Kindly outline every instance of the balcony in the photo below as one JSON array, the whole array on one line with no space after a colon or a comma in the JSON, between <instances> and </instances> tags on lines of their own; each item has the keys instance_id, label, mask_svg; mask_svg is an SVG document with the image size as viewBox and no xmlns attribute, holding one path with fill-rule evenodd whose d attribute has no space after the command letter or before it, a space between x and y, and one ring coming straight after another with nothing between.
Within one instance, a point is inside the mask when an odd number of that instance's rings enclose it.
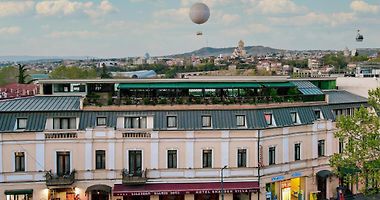
<instances>
[{"instance_id":1,"label":"balcony","mask_svg":"<svg viewBox=\"0 0 380 200\"><path fill-rule=\"evenodd\" d=\"M147 179L146 174L146 170L140 170L130 171L126 169L124 169L122 173L122 183L125 185L141 185L146 183Z\"/></svg>"},{"instance_id":2,"label":"balcony","mask_svg":"<svg viewBox=\"0 0 380 200\"><path fill-rule=\"evenodd\" d=\"M62 175L58 174L54 174L50 171L46 172L45 176L46 180L46 185L49 187L65 186L69 186L73 184L75 180L75 170L67 174Z\"/></svg>"}]
</instances>

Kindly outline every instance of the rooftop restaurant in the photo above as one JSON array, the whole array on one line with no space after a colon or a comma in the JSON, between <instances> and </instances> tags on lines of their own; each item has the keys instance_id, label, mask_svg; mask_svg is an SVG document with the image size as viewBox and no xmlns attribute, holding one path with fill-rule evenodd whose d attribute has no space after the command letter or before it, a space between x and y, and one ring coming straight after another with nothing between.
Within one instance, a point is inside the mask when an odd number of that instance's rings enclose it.
<instances>
[{"instance_id":1,"label":"rooftop restaurant","mask_svg":"<svg viewBox=\"0 0 380 200\"><path fill-rule=\"evenodd\" d=\"M183 104L251 104L270 103L293 102L306 102L325 101L326 96L321 90L327 90L336 89L336 80L331 78L319 79L290 79L286 77L248 78L238 78L234 77L229 79L224 77L219 79L215 78L205 79L105 79L83 80L40 80L41 95L78 96L85 96L84 105L87 106L124 105L134 105Z\"/></svg>"}]
</instances>

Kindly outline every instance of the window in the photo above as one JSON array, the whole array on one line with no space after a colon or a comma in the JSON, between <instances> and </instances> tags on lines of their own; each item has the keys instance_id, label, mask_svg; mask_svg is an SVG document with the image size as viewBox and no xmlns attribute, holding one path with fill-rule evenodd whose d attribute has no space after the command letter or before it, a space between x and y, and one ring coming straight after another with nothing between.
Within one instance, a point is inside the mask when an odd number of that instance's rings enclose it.
<instances>
[{"instance_id":1,"label":"window","mask_svg":"<svg viewBox=\"0 0 380 200\"><path fill-rule=\"evenodd\" d=\"M301 159L301 145L300 143L296 143L294 146L294 160L297 161Z\"/></svg>"},{"instance_id":2,"label":"window","mask_svg":"<svg viewBox=\"0 0 380 200\"><path fill-rule=\"evenodd\" d=\"M176 128L177 126L177 117L175 116L167 116L167 128Z\"/></svg>"},{"instance_id":3,"label":"window","mask_svg":"<svg viewBox=\"0 0 380 200\"><path fill-rule=\"evenodd\" d=\"M245 115L238 115L236 116L237 126L241 127L245 126Z\"/></svg>"},{"instance_id":4,"label":"window","mask_svg":"<svg viewBox=\"0 0 380 200\"><path fill-rule=\"evenodd\" d=\"M25 171L25 153L23 152L15 152L15 172L21 172Z\"/></svg>"},{"instance_id":5,"label":"window","mask_svg":"<svg viewBox=\"0 0 380 200\"><path fill-rule=\"evenodd\" d=\"M297 112L293 112L289 113L291 114L291 119L293 124L299 123L298 122L298 117Z\"/></svg>"},{"instance_id":6,"label":"window","mask_svg":"<svg viewBox=\"0 0 380 200\"><path fill-rule=\"evenodd\" d=\"M58 152L56 153L57 155L57 173L59 176L68 175L70 174L70 152Z\"/></svg>"},{"instance_id":7,"label":"window","mask_svg":"<svg viewBox=\"0 0 380 200\"><path fill-rule=\"evenodd\" d=\"M203 160L202 158L203 163L202 167L205 168L212 168L212 150L203 150L203 157L202 155Z\"/></svg>"},{"instance_id":8,"label":"window","mask_svg":"<svg viewBox=\"0 0 380 200\"><path fill-rule=\"evenodd\" d=\"M25 118L18 118L17 121L17 129L25 129L27 124L27 119Z\"/></svg>"},{"instance_id":9,"label":"window","mask_svg":"<svg viewBox=\"0 0 380 200\"><path fill-rule=\"evenodd\" d=\"M105 150L96 150L96 169L105 169L105 162L106 164L105 155Z\"/></svg>"},{"instance_id":10,"label":"window","mask_svg":"<svg viewBox=\"0 0 380 200\"><path fill-rule=\"evenodd\" d=\"M53 129L76 129L76 118L54 118L53 121L54 121L53 124Z\"/></svg>"},{"instance_id":11,"label":"window","mask_svg":"<svg viewBox=\"0 0 380 200\"><path fill-rule=\"evenodd\" d=\"M275 163L275 147L269 147L269 165L274 165Z\"/></svg>"},{"instance_id":12,"label":"window","mask_svg":"<svg viewBox=\"0 0 380 200\"><path fill-rule=\"evenodd\" d=\"M131 128L138 129L146 129L147 127L147 122L146 117L126 117L125 120L125 128L126 128L133 129Z\"/></svg>"},{"instance_id":13,"label":"window","mask_svg":"<svg viewBox=\"0 0 380 200\"><path fill-rule=\"evenodd\" d=\"M325 140L319 140L318 143L318 157L326 156L325 155Z\"/></svg>"},{"instance_id":14,"label":"window","mask_svg":"<svg viewBox=\"0 0 380 200\"><path fill-rule=\"evenodd\" d=\"M319 110L314 110L315 118L318 119L316 120L321 119L321 111Z\"/></svg>"},{"instance_id":15,"label":"window","mask_svg":"<svg viewBox=\"0 0 380 200\"><path fill-rule=\"evenodd\" d=\"M177 150L168 150L167 153L167 167L170 168L177 168Z\"/></svg>"},{"instance_id":16,"label":"window","mask_svg":"<svg viewBox=\"0 0 380 200\"><path fill-rule=\"evenodd\" d=\"M271 114L266 114L264 115L267 125L271 126L272 124L273 126L273 115Z\"/></svg>"},{"instance_id":17,"label":"window","mask_svg":"<svg viewBox=\"0 0 380 200\"><path fill-rule=\"evenodd\" d=\"M130 150L129 153L129 174L132 175L137 176L141 176L142 174L142 151L140 150Z\"/></svg>"},{"instance_id":18,"label":"window","mask_svg":"<svg viewBox=\"0 0 380 200\"><path fill-rule=\"evenodd\" d=\"M343 153L344 147L344 143L342 139L339 139L339 153Z\"/></svg>"},{"instance_id":19,"label":"window","mask_svg":"<svg viewBox=\"0 0 380 200\"><path fill-rule=\"evenodd\" d=\"M95 125L100 126L106 126L106 119L108 118L104 117L97 117L97 124Z\"/></svg>"},{"instance_id":20,"label":"window","mask_svg":"<svg viewBox=\"0 0 380 200\"><path fill-rule=\"evenodd\" d=\"M202 127L211 127L211 116L202 116Z\"/></svg>"},{"instance_id":21,"label":"window","mask_svg":"<svg viewBox=\"0 0 380 200\"><path fill-rule=\"evenodd\" d=\"M237 163L238 167L246 167L247 165L247 150L245 149L238 149Z\"/></svg>"}]
</instances>

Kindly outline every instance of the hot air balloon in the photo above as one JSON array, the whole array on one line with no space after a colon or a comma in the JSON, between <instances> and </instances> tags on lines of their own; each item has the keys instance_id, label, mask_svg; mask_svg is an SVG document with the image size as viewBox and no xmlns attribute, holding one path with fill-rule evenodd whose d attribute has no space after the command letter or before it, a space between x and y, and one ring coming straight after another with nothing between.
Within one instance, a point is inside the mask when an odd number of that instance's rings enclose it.
<instances>
[{"instance_id":1,"label":"hot air balloon","mask_svg":"<svg viewBox=\"0 0 380 200\"><path fill-rule=\"evenodd\" d=\"M358 32L356 39L357 42L362 42L364 38L362 34L360 34L360 30L356 31Z\"/></svg>"},{"instance_id":2,"label":"hot air balloon","mask_svg":"<svg viewBox=\"0 0 380 200\"><path fill-rule=\"evenodd\" d=\"M209 8L206 4L197 2L199 3L197 3L193 4L190 10L190 14L189 15L191 20L196 24L203 24L208 21L208 20L210 16L210 12Z\"/></svg>"},{"instance_id":3,"label":"hot air balloon","mask_svg":"<svg viewBox=\"0 0 380 200\"><path fill-rule=\"evenodd\" d=\"M199 3L197 3L193 4L190 10L189 16L193 23L200 25L206 23L208 20L210 16L210 10L208 6L206 4L197 2ZM203 35L202 31L198 31L196 34L197 36L201 36Z\"/></svg>"}]
</instances>

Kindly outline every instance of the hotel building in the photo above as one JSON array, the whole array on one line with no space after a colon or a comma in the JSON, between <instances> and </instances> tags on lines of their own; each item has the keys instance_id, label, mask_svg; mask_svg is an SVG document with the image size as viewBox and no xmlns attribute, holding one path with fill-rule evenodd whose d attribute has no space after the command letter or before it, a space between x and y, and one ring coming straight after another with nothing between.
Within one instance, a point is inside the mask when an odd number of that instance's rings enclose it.
<instances>
[{"instance_id":1,"label":"hotel building","mask_svg":"<svg viewBox=\"0 0 380 200\"><path fill-rule=\"evenodd\" d=\"M336 90L336 79L319 79L295 80L286 78L242 78L198 80L185 79L105 80L40 80L40 96L0 101L0 199L11 200L72 200L76 199L103 200L252 200L276 199L289 200L299 199L310 200L317 196L322 200L336 196L336 188L339 184L339 178L333 175L329 163L330 156L339 152L340 142L333 136L336 129L335 121L338 115L351 115L359 106L367 106L367 99L342 90Z\"/></svg>"}]
</instances>

